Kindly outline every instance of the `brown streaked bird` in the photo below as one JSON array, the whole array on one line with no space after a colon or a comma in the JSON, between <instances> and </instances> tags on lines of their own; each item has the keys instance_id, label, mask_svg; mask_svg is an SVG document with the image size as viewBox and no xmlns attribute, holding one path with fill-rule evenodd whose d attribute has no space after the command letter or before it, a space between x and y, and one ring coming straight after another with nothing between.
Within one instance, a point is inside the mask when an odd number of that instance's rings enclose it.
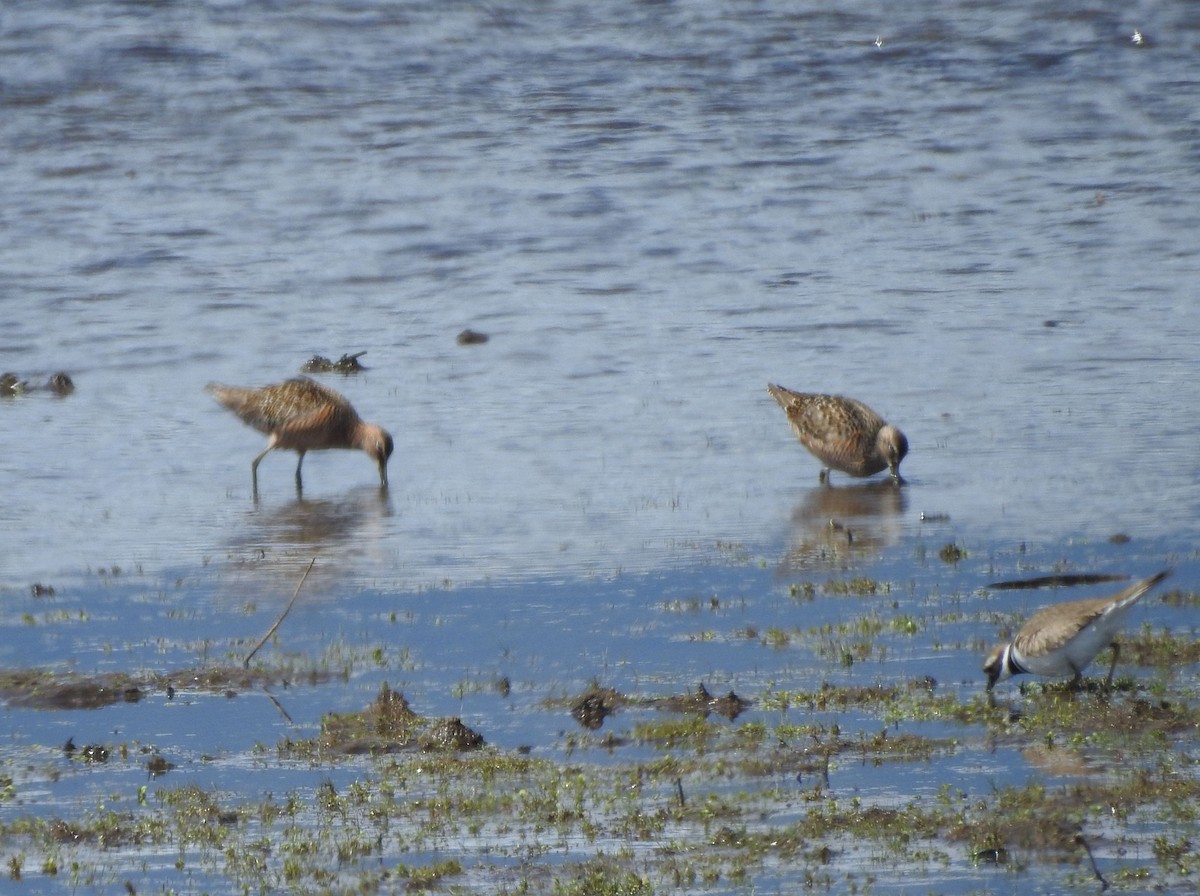
<instances>
[{"instance_id":1,"label":"brown streaked bird","mask_svg":"<svg viewBox=\"0 0 1200 896\"><path fill-rule=\"evenodd\" d=\"M363 421L348 400L336 391L303 376L259 388L232 387L214 383L205 387L216 399L244 422L269 436L268 446L252 461L252 483L257 495L257 468L264 456L273 449L296 450L299 456L295 475L297 490L302 490L301 467L306 451L333 449L355 449L365 451L377 462L382 488L388 485L386 464L394 448L392 437L381 427Z\"/></svg>"},{"instance_id":2,"label":"brown streaked bird","mask_svg":"<svg viewBox=\"0 0 1200 896\"><path fill-rule=\"evenodd\" d=\"M784 410L793 431L801 443L822 462L821 482L827 481L828 469L835 469L856 477L866 477L887 469L896 482L903 483L898 466L908 452L908 441L899 429L886 423L879 415L862 402L844 396L796 392L774 384L768 384L768 391Z\"/></svg>"},{"instance_id":3,"label":"brown streaked bird","mask_svg":"<svg viewBox=\"0 0 1200 896\"><path fill-rule=\"evenodd\" d=\"M1046 676L1073 675L1072 684L1078 686L1083 671L1104 648L1112 647L1112 659L1105 685L1110 686L1119 654L1119 645L1114 641L1128 612L1141 597L1171 573L1169 569L1136 583L1111 597L1073 601L1049 606L1035 613L1022 627L1010 642L996 646L987 657L983 669L988 678L987 691L991 691L996 683L1016 675L1028 673Z\"/></svg>"}]
</instances>

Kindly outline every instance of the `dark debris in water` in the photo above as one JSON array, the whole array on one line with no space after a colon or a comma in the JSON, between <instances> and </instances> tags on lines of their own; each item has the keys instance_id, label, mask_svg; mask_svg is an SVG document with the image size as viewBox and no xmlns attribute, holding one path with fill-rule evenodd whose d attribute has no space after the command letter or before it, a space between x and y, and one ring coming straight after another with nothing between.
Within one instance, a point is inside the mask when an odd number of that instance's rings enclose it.
<instances>
[{"instance_id":1,"label":"dark debris in water","mask_svg":"<svg viewBox=\"0 0 1200 896\"><path fill-rule=\"evenodd\" d=\"M988 584L986 588L998 590L1021 589L1031 589L1078 586L1128 580L1129 576L1121 574L1056 574L1025 579L996 582Z\"/></svg>"},{"instance_id":2,"label":"dark debris in water","mask_svg":"<svg viewBox=\"0 0 1200 896\"><path fill-rule=\"evenodd\" d=\"M214 667L180 670L173 673L136 676L123 673L110 673L92 676L58 673L34 669L0 670L0 701L19 707L48 710L98 709L118 702L137 703L153 692L164 692L170 700L180 688L217 693L234 694L238 691L278 684L287 685L290 681L279 673L248 670L238 667ZM312 673L306 679L311 683L329 678L327 673Z\"/></svg>"},{"instance_id":3,"label":"dark debris in water","mask_svg":"<svg viewBox=\"0 0 1200 896\"><path fill-rule=\"evenodd\" d=\"M109 759L110 751L107 747L97 744L89 744L81 748L76 747L73 738L67 741L63 748L64 754L69 758L73 759L77 758L91 763L104 763Z\"/></svg>"},{"instance_id":4,"label":"dark debris in water","mask_svg":"<svg viewBox=\"0 0 1200 896\"><path fill-rule=\"evenodd\" d=\"M336 362L320 355L315 355L302 365L301 372L306 373L335 373L346 375L357 373L367 369L358 360L361 356L366 355L366 350L352 355L344 354Z\"/></svg>"},{"instance_id":5,"label":"dark debris in water","mask_svg":"<svg viewBox=\"0 0 1200 896\"><path fill-rule=\"evenodd\" d=\"M571 704L570 713L581 726L589 730L596 730L602 727L604 720L618 709L625 701L624 697L611 688L601 688L595 685L586 692L575 699Z\"/></svg>"},{"instance_id":6,"label":"dark debris in water","mask_svg":"<svg viewBox=\"0 0 1200 896\"><path fill-rule=\"evenodd\" d=\"M713 696L701 682L694 692L675 696L650 700L648 705L665 711L683 713L717 714L733 721L752 704L731 690L723 696Z\"/></svg>"},{"instance_id":7,"label":"dark debris in water","mask_svg":"<svg viewBox=\"0 0 1200 896\"><path fill-rule=\"evenodd\" d=\"M88 744L79 752L83 759L89 762L104 763L109 759L110 751L107 747L97 744Z\"/></svg>"},{"instance_id":8,"label":"dark debris in water","mask_svg":"<svg viewBox=\"0 0 1200 896\"><path fill-rule=\"evenodd\" d=\"M73 825L61 819L54 819L47 826L47 832L51 842L61 844L77 844L95 841L95 836L93 832Z\"/></svg>"},{"instance_id":9,"label":"dark debris in water","mask_svg":"<svg viewBox=\"0 0 1200 896\"><path fill-rule=\"evenodd\" d=\"M59 371L49 376L45 382L35 383L20 378L17 374L10 372L0 373L0 398L11 398L37 391L45 391L57 396L63 397L72 393L75 388L73 381L67 373Z\"/></svg>"},{"instance_id":10,"label":"dark debris in water","mask_svg":"<svg viewBox=\"0 0 1200 896\"><path fill-rule=\"evenodd\" d=\"M485 344L490 340L488 335L468 328L463 330L457 335L456 340L457 344L461 346Z\"/></svg>"},{"instance_id":11,"label":"dark debris in water","mask_svg":"<svg viewBox=\"0 0 1200 896\"><path fill-rule=\"evenodd\" d=\"M121 700L136 702L141 693L127 676L116 674L86 678L71 676L58 678L33 670L20 670L0 673L0 696L9 704L28 708L65 710L94 709L113 704Z\"/></svg>"},{"instance_id":12,"label":"dark debris in water","mask_svg":"<svg viewBox=\"0 0 1200 896\"><path fill-rule=\"evenodd\" d=\"M175 764L167 760L160 754L155 753L147 762L147 770L152 777L161 777L171 770L175 768Z\"/></svg>"},{"instance_id":13,"label":"dark debris in water","mask_svg":"<svg viewBox=\"0 0 1200 896\"><path fill-rule=\"evenodd\" d=\"M715 696L708 691L704 684L700 682L694 692L664 697L633 697L621 694L615 690L594 685L587 691L572 700L570 706L570 713L581 726L591 731L601 728L605 719L623 706L633 706L677 713L696 713L706 716L714 713L733 721L753 703L730 691L723 696Z\"/></svg>"},{"instance_id":14,"label":"dark debris in water","mask_svg":"<svg viewBox=\"0 0 1200 896\"><path fill-rule=\"evenodd\" d=\"M460 718L455 717L436 721L422 743L422 748L428 751L465 751L479 748L485 745L484 737L462 723Z\"/></svg>"}]
</instances>

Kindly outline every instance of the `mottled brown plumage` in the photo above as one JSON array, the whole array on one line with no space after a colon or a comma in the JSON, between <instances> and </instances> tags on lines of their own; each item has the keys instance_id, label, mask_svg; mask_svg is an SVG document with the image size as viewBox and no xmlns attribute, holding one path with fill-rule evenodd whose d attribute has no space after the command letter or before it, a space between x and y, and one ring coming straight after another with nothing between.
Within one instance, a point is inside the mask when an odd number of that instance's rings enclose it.
<instances>
[{"instance_id":1,"label":"mottled brown plumage","mask_svg":"<svg viewBox=\"0 0 1200 896\"><path fill-rule=\"evenodd\" d=\"M865 404L854 399L836 395L801 393L770 383L767 389L784 410L793 431L801 443L828 468L832 468L856 477L866 477L888 469L895 480L900 483L899 465L908 452L907 439L899 429L890 425ZM822 471L823 480L827 471Z\"/></svg>"},{"instance_id":2,"label":"mottled brown plumage","mask_svg":"<svg viewBox=\"0 0 1200 896\"><path fill-rule=\"evenodd\" d=\"M307 450L354 449L365 451L377 462L382 487L388 486L386 464L393 450L393 440L387 432L378 426L363 421L346 398L334 390L307 378L300 377L260 388L247 388L210 384L206 388L218 401L248 424L269 436L268 446L252 462L252 483L257 494L257 466L264 456L273 449L295 450L300 455L296 470L297 490L302 489L301 466Z\"/></svg>"},{"instance_id":3,"label":"mottled brown plumage","mask_svg":"<svg viewBox=\"0 0 1200 896\"><path fill-rule=\"evenodd\" d=\"M1101 650L1111 646L1113 655L1106 682L1110 684L1119 654L1119 647L1114 640L1129 609L1151 588L1169 575L1169 570L1164 570L1109 597L1074 601L1052 605L1037 612L1023 625L1011 642L999 645L990 652L983 667L990 691L997 682L1018 674L1029 673L1048 676L1069 675L1078 683L1084 670Z\"/></svg>"}]
</instances>

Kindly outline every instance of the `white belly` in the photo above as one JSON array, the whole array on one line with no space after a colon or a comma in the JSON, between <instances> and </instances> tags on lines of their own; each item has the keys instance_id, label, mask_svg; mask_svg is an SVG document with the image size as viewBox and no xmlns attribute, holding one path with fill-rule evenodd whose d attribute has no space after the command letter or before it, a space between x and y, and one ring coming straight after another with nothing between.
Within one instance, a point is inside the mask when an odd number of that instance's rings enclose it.
<instances>
[{"instance_id":1,"label":"white belly","mask_svg":"<svg viewBox=\"0 0 1200 896\"><path fill-rule=\"evenodd\" d=\"M1114 633L1109 626L1092 625L1078 633L1074 638L1058 649L1038 656L1019 654L1018 659L1019 664L1033 673L1045 676L1055 676L1072 675L1085 669L1099 652L1105 649L1112 642Z\"/></svg>"}]
</instances>

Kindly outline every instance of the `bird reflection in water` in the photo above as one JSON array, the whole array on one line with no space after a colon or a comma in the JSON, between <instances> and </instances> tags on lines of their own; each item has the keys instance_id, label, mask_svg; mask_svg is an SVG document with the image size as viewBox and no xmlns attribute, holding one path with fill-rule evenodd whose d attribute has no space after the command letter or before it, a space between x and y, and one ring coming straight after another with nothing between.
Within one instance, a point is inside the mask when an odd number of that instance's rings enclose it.
<instances>
[{"instance_id":1,"label":"bird reflection in water","mask_svg":"<svg viewBox=\"0 0 1200 896\"><path fill-rule=\"evenodd\" d=\"M321 593L321 579L373 574L386 559L384 553L389 520L394 514L389 494L373 488L363 488L344 493L336 498L312 500L299 497L272 509L260 506L246 515L247 525L233 536L228 547L231 561L242 569L258 571L294 584L300 570L314 557L319 558L305 587L306 592Z\"/></svg>"},{"instance_id":2,"label":"bird reflection in water","mask_svg":"<svg viewBox=\"0 0 1200 896\"><path fill-rule=\"evenodd\" d=\"M900 540L901 520L907 506L907 492L894 486L890 479L837 487L826 486L810 489L792 512L792 530L787 551L780 564L780 574L784 577L813 569L842 568L853 558L874 554Z\"/></svg>"}]
</instances>

